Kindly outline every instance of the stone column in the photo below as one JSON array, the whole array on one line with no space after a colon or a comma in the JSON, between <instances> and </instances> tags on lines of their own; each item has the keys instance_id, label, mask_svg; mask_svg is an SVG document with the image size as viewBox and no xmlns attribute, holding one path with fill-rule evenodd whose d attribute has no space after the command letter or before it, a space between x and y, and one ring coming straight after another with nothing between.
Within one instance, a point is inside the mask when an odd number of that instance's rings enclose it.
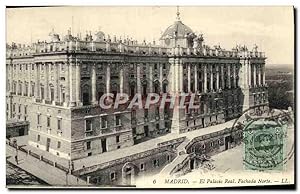
<instances>
[{"instance_id":1,"label":"stone column","mask_svg":"<svg viewBox=\"0 0 300 194\"><path fill-rule=\"evenodd\" d=\"M92 73L91 77L92 91L92 104L97 104L96 93L96 64L92 64L91 69L91 75ZM106 77L108 76L107 74Z\"/></svg>"},{"instance_id":2,"label":"stone column","mask_svg":"<svg viewBox=\"0 0 300 194\"><path fill-rule=\"evenodd\" d=\"M261 69L261 65L258 65L258 86L261 86L261 78L262 74Z\"/></svg>"},{"instance_id":3,"label":"stone column","mask_svg":"<svg viewBox=\"0 0 300 194\"><path fill-rule=\"evenodd\" d=\"M178 75L179 85L179 91L182 92L183 92L183 65L181 61L179 59L178 64L179 71L177 75Z\"/></svg>"},{"instance_id":4,"label":"stone column","mask_svg":"<svg viewBox=\"0 0 300 194\"><path fill-rule=\"evenodd\" d=\"M197 68L197 64L194 64L194 80L195 78L194 82L195 92L196 94L198 90L198 75Z\"/></svg>"},{"instance_id":5,"label":"stone column","mask_svg":"<svg viewBox=\"0 0 300 194\"><path fill-rule=\"evenodd\" d=\"M120 93L123 94L124 88L124 74L123 76L124 69L123 71L124 65L122 64L120 68Z\"/></svg>"},{"instance_id":6,"label":"stone column","mask_svg":"<svg viewBox=\"0 0 300 194\"><path fill-rule=\"evenodd\" d=\"M251 87L252 87L252 73L253 75L252 69L252 65L250 64L248 64L248 73L249 77L248 75L249 79L248 85Z\"/></svg>"},{"instance_id":7,"label":"stone column","mask_svg":"<svg viewBox=\"0 0 300 194\"><path fill-rule=\"evenodd\" d=\"M22 91L21 95L24 96L25 91L25 87L26 83L25 85L26 80L24 79L22 83L21 81L22 85ZM22 68L22 70L24 73L26 69L24 68L25 64L21 64Z\"/></svg>"},{"instance_id":8,"label":"stone column","mask_svg":"<svg viewBox=\"0 0 300 194\"><path fill-rule=\"evenodd\" d=\"M59 102L62 103L63 102L62 97L62 85L60 81L59 83L61 84L58 86L59 94ZM60 61L59 66L58 74L59 80L62 75L62 70L63 62L61 62Z\"/></svg>"},{"instance_id":9,"label":"stone column","mask_svg":"<svg viewBox=\"0 0 300 194\"><path fill-rule=\"evenodd\" d=\"M72 106L72 107L76 105L76 88L75 90L76 83L74 79L74 76L76 79L76 76L74 72L74 69L75 65L73 61L69 63L69 77L70 83L69 81L70 91L70 106Z\"/></svg>"},{"instance_id":10,"label":"stone column","mask_svg":"<svg viewBox=\"0 0 300 194\"><path fill-rule=\"evenodd\" d=\"M149 83L150 81L149 86L149 90L151 94L153 91L153 67L151 63L149 66Z\"/></svg>"},{"instance_id":11,"label":"stone column","mask_svg":"<svg viewBox=\"0 0 300 194\"><path fill-rule=\"evenodd\" d=\"M177 67L177 64L175 59L174 61L174 65L173 63L171 67L173 71L172 72L172 92L175 93L176 91L177 81L175 77L177 76L177 69L176 71Z\"/></svg>"},{"instance_id":12,"label":"stone column","mask_svg":"<svg viewBox=\"0 0 300 194\"><path fill-rule=\"evenodd\" d=\"M77 106L81 105L81 73L80 66L81 68L81 63L77 62L76 65L76 81L75 79L76 83L76 100Z\"/></svg>"},{"instance_id":13,"label":"stone column","mask_svg":"<svg viewBox=\"0 0 300 194\"><path fill-rule=\"evenodd\" d=\"M65 70L65 99L64 106L68 106L70 98L70 84L69 69L69 63L64 63L66 64L62 64L66 67L64 68Z\"/></svg>"},{"instance_id":14,"label":"stone column","mask_svg":"<svg viewBox=\"0 0 300 194\"><path fill-rule=\"evenodd\" d=\"M160 85L160 89L161 93L162 91L163 87L162 89L163 83L163 66L162 65L164 64L159 63L159 71L160 69L159 73Z\"/></svg>"},{"instance_id":15,"label":"stone column","mask_svg":"<svg viewBox=\"0 0 300 194\"><path fill-rule=\"evenodd\" d=\"M59 102L60 100L59 96L60 90L60 86L59 88L60 82L60 75L59 77L60 65L56 62L53 63L54 67L54 100L55 102Z\"/></svg>"},{"instance_id":16,"label":"stone column","mask_svg":"<svg viewBox=\"0 0 300 194\"><path fill-rule=\"evenodd\" d=\"M210 91L213 91L213 80L214 82L213 75L213 66L214 65L210 64Z\"/></svg>"},{"instance_id":17,"label":"stone column","mask_svg":"<svg viewBox=\"0 0 300 194\"><path fill-rule=\"evenodd\" d=\"M244 78L245 82L244 80L245 84L244 82L244 88L248 88L249 86L248 82L249 84L249 69L250 65L248 60L246 60L244 66L245 69L244 74L245 80Z\"/></svg>"},{"instance_id":18,"label":"stone column","mask_svg":"<svg viewBox=\"0 0 300 194\"><path fill-rule=\"evenodd\" d=\"M228 70L227 71L227 75L228 79L227 80L228 84L228 88L231 88L231 75L230 68L230 64L227 65Z\"/></svg>"},{"instance_id":19,"label":"stone column","mask_svg":"<svg viewBox=\"0 0 300 194\"><path fill-rule=\"evenodd\" d=\"M224 74L224 64L221 64L221 88L224 89L225 87Z\"/></svg>"},{"instance_id":20,"label":"stone column","mask_svg":"<svg viewBox=\"0 0 300 194\"><path fill-rule=\"evenodd\" d=\"M106 71L107 69L106 76L106 93L110 93L110 76L111 78L110 73L110 64L107 64L107 68Z\"/></svg>"},{"instance_id":21,"label":"stone column","mask_svg":"<svg viewBox=\"0 0 300 194\"><path fill-rule=\"evenodd\" d=\"M191 69L190 64L186 64L188 69L188 93L192 92L191 91Z\"/></svg>"},{"instance_id":22,"label":"stone column","mask_svg":"<svg viewBox=\"0 0 300 194\"><path fill-rule=\"evenodd\" d=\"M13 80L14 76L14 66L11 62L9 65L10 71L10 92L13 92L13 84L14 78Z\"/></svg>"},{"instance_id":23,"label":"stone column","mask_svg":"<svg viewBox=\"0 0 300 194\"><path fill-rule=\"evenodd\" d=\"M141 83L140 68L140 64L137 64L137 79L136 77L137 81L137 93L140 94L141 94Z\"/></svg>"},{"instance_id":24,"label":"stone column","mask_svg":"<svg viewBox=\"0 0 300 194\"><path fill-rule=\"evenodd\" d=\"M236 82L236 66L237 65L233 64L233 88L236 88L237 87Z\"/></svg>"},{"instance_id":25,"label":"stone column","mask_svg":"<svg viewBox=\"0 0 300 194\"><path fill-rule=\"evenodd\" d=\"M33 64L29 63L28 66L28 70L27 68L28 72L28 89L27 93L28 91L27 96L30 97L31 97L31 69L32 71L31 65Z\"/></svg>"},{"instance_id":26,"label":"stone column","mask_svg":"<svg viewBox=\"0 0 300 194\"><path fill-rule=\"evenodd\" d=\"M34 93L35 92L34 96L36 99L40 99L40 94L39 90L40 86L40 68L38 63L36 63L35 65L34 63L35 69L35 89Z\"/></svg>"},{"instance_id":27,"label":"stone column","mask_svg":"<svg viewBox=\"0 0 300 194\"><path fill-rule=\"evenodd\" d=\"M216 75L216 87L218 91L219 89L219 66L217 66Z\"/></svg>"},{"instance_id":28,"label":"stone column","mask_svg":"<svg viewBox=\"0 0 300 194\"><path fill-rule=\"evenodd\" d=\"M256 77L257 73L256 72L256 67L254 63L253 66L253 84L255 88L256 86Z\"/></svg>"},{"instance_id":29,"label":"stone column","mask_svg":"<svg viewBox=\"0 0 300 194\"><path fill-rule=\"evenodd\" d=\"M45 83L45 90L44 88L45 96L45 100L47 100L48 102L49 98L49 89L50 91L49 86L49 78L50 64L52 63L44 63L44 65L43 63L44 67Z\"/></svg>"},{"instance_id":30,"label":"stone column","mask_svg":"<svg viewBox=\"0 0 300 194\"><path fill-rule=\"evenodd\" d=\"M265 65L263 65L262 68L263 73L262 78L263 85L265 86L266 82L265 84Z\"/></svg>"},{"instance_id":31,"label":"stone column","mask_svg":"<svg viewBox=\"0 0 300 194\"><path fill-rule=\"evenodd\" d=\"M204 93L207 93L207 64L204 64Z\"/></svg>"}]
</instances>

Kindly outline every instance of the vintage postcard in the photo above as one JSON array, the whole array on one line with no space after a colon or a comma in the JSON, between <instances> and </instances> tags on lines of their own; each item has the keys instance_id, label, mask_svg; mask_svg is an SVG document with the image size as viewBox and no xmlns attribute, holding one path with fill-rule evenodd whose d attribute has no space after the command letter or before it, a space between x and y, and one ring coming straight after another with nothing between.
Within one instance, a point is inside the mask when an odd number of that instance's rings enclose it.
<instances>
[{"instance_id":1,"label":"vintage postcard","mask_svg":"<svg viewBox=\"0 0 300 194\"><path fill-rule=\"evenodd\" d=\"M295 140L294 65L294 10L293 6L226 7L175 6L62 6L58 7L6 7L6 183L8 188L189 188L226 188L272 186L280 188L295 188L295 167L294 146Z\"/></svg>"}]
</instances>

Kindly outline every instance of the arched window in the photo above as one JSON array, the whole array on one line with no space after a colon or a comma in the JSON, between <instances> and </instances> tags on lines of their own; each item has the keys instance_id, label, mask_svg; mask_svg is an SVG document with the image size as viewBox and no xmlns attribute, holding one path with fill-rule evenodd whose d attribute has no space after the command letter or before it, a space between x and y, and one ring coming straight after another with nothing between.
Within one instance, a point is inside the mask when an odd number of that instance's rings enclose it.
<instances>
[{"instance_id":1,"label":"arched window","mask_svg":"<svg viewBox=\"0 0 300 194\"><path fill-rule=\"evenodd\" d=\"M147 94L147 83L143 83L142 88L142 96L146 96Z\"/></svg>"},{"instance_id":2,"label":"arched window","mask_svg":"<svg viewBox=\"0 0 300 194\"><path fill-rule=\"evenodd\" d=\"M155 93L159 94L160 92L159 80L158 82L157 79L154 83L154 93Z\"/></svg>"},{"instance_id":3,"label":"arched window","mask_svg":"<svg viewBox=\"0 0 300 194\"><path fill-rule=\"evenodd\" d=\"M112 98L116 99L115 98L119 90L119 88L117 84L115 83L114 82L111 86L111 93L115 96Z\"/></svg>"},{"instance_id":4,"label":"arched window","mask_svg":"<svg viewBox=\"0 0 300 194\"><path fill-rule=\"evenodd\" d=\"M44 99L44 86L42 84L40 87L40 91L41 99Z\"/></svg>"},{"instance_id":5,"label":"arched window","mask_svg":"<svg viewBox=\"0 0 300 194\"><path fill-rule=\"evenodd\" d=\"M82 91L82 99L83 105L90 105L90 94L89 87L88 85L84 85Z\"/></svg>"},{"instance_id":6,"label":"arched window","mask_svg":"<svg viewBox=\"0 0 300 194\"><path fill-rule=\"evenodd\" d=\"M135 87L136 83L135 82L131 82L129 88L129 92L130 98L133 98L135 94Z\"/></svg>"},{"instance_id":7,"label":"arched window","mask_svg":"<svg viewBox=\"0 0 300 194\"><path fill-rule=\"evenodd\" d=\"M50 85L50 100L51 102L54 101L54 86L52 85Z\"/></svg>"},{"instance_id":8,"label":"arched window","mask_svg":"<svg viewBox=\"0 0 300 194\"><path fill-rule=\"evenodd\" d=\"M168 89L168 82L165 80L163 83L162 88L163 86L162 91L163 89L163 93L167 93Z\"/></svg>"},{"instance_id":9,"label":"arched window","mask_svg":"<svg viewBox=\"0 0 300 194\"><path fill-rule=\"evenodd\" d=\"M191 82L190 87L190 91L195 92L195 91L194 88L195 90L194 86L194 82Z\"/></svg>"},{"instance_id":10,"label":"arched window","mask_svg":"<svg viewBox=\"0 0 300 194\"><path fill-rule=\"evenodd\" d=\"M201 94L203 91L203 82L201 80L198 84L198 90Z\"/></svg>"},{"instance_id":11,"label":"arched window","mask_svg":"<svg viewBox=\"0 0 300 194\"><path fill-rule=\"evenodd\" d=\"M31 96L34 96L35 90L35 83L31 83Z\"/></svg>"},{"instance_id":12,"label":"arched window","mask_svg":"<svg viewBox=\"0 0 300 194\"><path fill-rule=\"evenodd\" d=\"M21 95L22 93L22 82L19 82L19 88L18 95Z\"/></svg>"},{"instance_id":13,"label":"arched window","mask_svg":"<svg viewBox=\"0 0 300 194\"><path fill-rule=\"evenodd\" d=\"M188 80L184 80L183 85L183 91L186 93L188 93Z\"/></svg>"},{"instance_id":14,"label":"arched window","mask_svg":"<svg viewBox=\"0 0 300 194\"><path fill-rule=\"evenodd\" d=\"M24 94L26 97L28 94L28 83L26 81L25 85L25 89Z\"/></svg>"},{"instance_id":15,"label":"arched window","mask_svg":"<svg viewBox=\"0 0 300 194\"><path fill-rule=\"evenodd\" d=\"M99 102L101 97L103 94L104 96L105 90L105 85L103 84L99 84L97 91L97 98Z\"/></svg>"},{"instance_id":16,"label":"arched window","mask_svg":"<svg viewBox=\"0 0 300 194\"><path fill-rule=\"evenodd\" d=\"M13 91L16 95L16 88L17 86L15 81L13 84Z\"/></svg>"},{"instance_id":17,"label":"arched window","mask_svg":"<svg viewBox=\"0 0 300 194\"><path fill-rule=\"evenodd\" d=\"M61 93L61 97L60 101L63 102L65 102L65 90L63 86L62 85L60 89Z\"/></svg>"}]
</instances>

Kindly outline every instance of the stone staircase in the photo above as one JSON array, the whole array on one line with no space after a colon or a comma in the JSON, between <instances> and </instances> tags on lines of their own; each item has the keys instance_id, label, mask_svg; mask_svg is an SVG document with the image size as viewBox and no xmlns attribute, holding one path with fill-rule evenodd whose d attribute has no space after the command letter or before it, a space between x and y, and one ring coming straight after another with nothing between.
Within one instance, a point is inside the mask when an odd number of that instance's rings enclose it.
<instances>
[{"instance_id":1,"label":"stone staircase","mask_svg":"<svg viewBox=\"0 0 300 194\"><path fill-rule=\"evenodd\" d=\"M185 147L188 145L191 140L187 138L185 138L185 140L178 146L176 150L177 154L177 156L172 162L167 165L161 170L160 174L168 176L172 175L174 169L180 165L186 162L186 160L189 160L190 155L186 153Z\"/></svg>"}]
</instances>

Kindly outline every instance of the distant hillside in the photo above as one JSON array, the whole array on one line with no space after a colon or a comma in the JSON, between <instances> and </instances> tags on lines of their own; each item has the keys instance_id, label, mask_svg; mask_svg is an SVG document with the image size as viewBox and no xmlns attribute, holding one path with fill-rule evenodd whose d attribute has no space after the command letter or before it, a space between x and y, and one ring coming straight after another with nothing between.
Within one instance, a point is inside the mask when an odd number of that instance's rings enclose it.
<instances>
[{"instance_id":1,"label":"distant hillside","mask_svg":"<svg viewBox=\"0 0 300 194\"><path fill-rule=\"evenodd\" d=\"M294 65L292 64L266 64L266 69L280 70L285 71L294 71Z\"/></svg>"},{"instance_id":2,"label":"distant hillside","mask_svg":"<svg viewBox=\"0 0 300 194\"><path fill-rule=\"evenodd\" d=\"M278 75L276 76L285 75L293 75L295 70L293 65L288 64L290 65L278 64L273 64L271 65L266 65L265 69L266 71L266 75L267 77L272 76Z\"/></svg>"}]
</instances>

